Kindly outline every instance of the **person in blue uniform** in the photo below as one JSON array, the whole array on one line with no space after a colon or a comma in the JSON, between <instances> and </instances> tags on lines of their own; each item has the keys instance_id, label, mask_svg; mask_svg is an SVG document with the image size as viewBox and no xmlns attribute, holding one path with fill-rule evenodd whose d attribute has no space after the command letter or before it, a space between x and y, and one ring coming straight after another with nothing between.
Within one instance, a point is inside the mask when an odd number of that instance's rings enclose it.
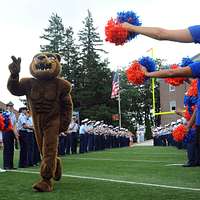
<instances>
[{"instance_id":1,"label":"person in blue uniform","mask_svg":"<svg viewBox=\"0 0 200 200\"><path fill-rule=\"evenodd\" d=\"M70 134L70 144L71 152L72 154L76 154L77 152L77 145L79 126L77 122L76 121L76 117L72 117L72 120L70 124L67 132Z\"/></svg>"},{"instance_id":2,"label":"person in blue uniform","mask_svg":"<svg viewBox=\"0 0 200 200\"><path fill-rule=\"evenodd\" d=\"M90 120L87 119L85 119L81 121L81 125L79 131L80 142L79 153L83 153L86 152L87 142L86 144L87 140L87 127L86 123Z\"/></svg>"},{"instance_id":3,"label":"person in blue uniform","mask_svg":"<svg viewBox=\"0 0 200 200\"><path fill-rule=\"evenodd\" d=\"M3 142L4 147L3 150L3 168L6 170L15 169L14 166L13 162L14 156L14 142L15 138L18 138L18 136L16 128L16 116L14 112L14 104L11 102L10 102L6 104L6 111L5 111L9 116L9 118L11 121L12 126L13 130L5 131L2 132Z\"/></svg>"},{"instance_id":4,"label":"person in blue uniform","mask_svg":"<svg viewBox=\"0 0 200 200\"><path fill-rule=\"evenodd\" d=\"M29 127L27 121L27 108L25 107L23 107L19 109L20 116L19 114L18 122L17 126L19 134L20 151L19 160L19 168L23 168L28 167L28 134L27 130Z\"/></svg>"}]
</instances>

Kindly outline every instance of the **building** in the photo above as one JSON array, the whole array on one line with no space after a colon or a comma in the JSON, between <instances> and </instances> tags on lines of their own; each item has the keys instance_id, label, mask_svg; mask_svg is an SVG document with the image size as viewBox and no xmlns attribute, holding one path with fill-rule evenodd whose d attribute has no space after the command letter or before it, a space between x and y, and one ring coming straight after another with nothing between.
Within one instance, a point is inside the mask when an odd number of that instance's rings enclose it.
<instances>
[{"instance_id":1,"label":"building","mask_svg":"<svg viewBox=\"0 0 200 200\"><path fill-rule=\"evenodd\" d=\"M183 101L185 93L187 90L187 84L185 83L182 85L177 87L166 84L163 79L161 80L160 81L160 102L161 112L175 111L179 109L184 110L184 105ZM165 115L161 115L161 126L163 126L172 122L173 121L175 121L181 117L175 114L163 114Z\"/></svg>"},{"instance_id":2,"label":"building","mask_svg":"<svg viewBox=\"0 0 200 200\"><path fill-rule=\"evenodd\" d=\"M160 104L161 112L174 111L177 109L184 109L184 106L183 101L185 93L187 90L187 84L185 83L182 85L177 87L171 86L165 83L163 79L160 79ZM175 114L167 114L165 115L161 115L161 126L163 126L172 122L173 121L175 121L181 117ZM197 54L191 58L194 61L200 61L200 54Z\"/></svg>"}]
</instances>

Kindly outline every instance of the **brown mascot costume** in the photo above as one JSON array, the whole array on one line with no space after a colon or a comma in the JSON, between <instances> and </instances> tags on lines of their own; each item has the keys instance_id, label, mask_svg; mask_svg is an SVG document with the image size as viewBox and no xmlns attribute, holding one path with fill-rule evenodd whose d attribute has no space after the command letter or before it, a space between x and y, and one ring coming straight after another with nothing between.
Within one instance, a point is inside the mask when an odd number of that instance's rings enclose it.
<instances>
[{"instance_id":1,"label":"brown mascot costume","mask_svg":"<svg viewBox=\"0 0 200 200\"><path fill-rule=\"evenodd\" d=\"M40 172L42 179L33 185L33 187L36 191L45 192L53 191L52 178L57 181L60 180L62 173L61 162L57 155L58 139L59 133L67 130L72 116L72 102L70 93L71 91L71 84L68 82L58 77L60 70L60 57L58 54L48 53L39 53L33 57L33 59L30 65L30 72L34 78L23 78L19 80L19 77L21 58L16 59L13 55L12 58L13 62L8 66L11 74L9 78L7 86L9 91L14 95L19 96L26 95L29 107L32 113L33 120L36 138L42 157Z\"/></svg>"}]
</instances>

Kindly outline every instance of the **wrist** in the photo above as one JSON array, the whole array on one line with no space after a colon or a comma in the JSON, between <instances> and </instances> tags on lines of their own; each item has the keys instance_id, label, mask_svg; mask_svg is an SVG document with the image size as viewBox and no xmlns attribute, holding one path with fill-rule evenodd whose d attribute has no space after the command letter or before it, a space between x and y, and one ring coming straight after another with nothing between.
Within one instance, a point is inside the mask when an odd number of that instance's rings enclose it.
<instances>
[{"instance_id":1,"label":"wrist","mask_svg":"<svg viewBox=\"0 0 200 200\"><path fill-rule=\"evenodd\" d=\"M145 74L146 77L150 78L151 77L149 72L146 71Z\"/></svg>"},{"instance_id":2,"label":"wrist","mask_svg":"<svg viewBox=\"0 0 200 200\"><path fill-rule=\"evenodd\" d=\"M19 73L11 73L10 77L13 79L15 79L19 78Z\"/></svg>"}]
</instances>

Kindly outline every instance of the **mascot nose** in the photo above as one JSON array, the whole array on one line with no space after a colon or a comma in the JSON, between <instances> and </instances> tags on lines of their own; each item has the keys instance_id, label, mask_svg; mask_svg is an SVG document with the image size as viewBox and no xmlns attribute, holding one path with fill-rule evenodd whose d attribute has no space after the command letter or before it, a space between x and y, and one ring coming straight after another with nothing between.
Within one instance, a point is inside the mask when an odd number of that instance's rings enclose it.
<instances>
[{"instance_id":1,"label":"mascot nose","mask_svg":"<svg viewBox=\"0 0 200 200\"><path fill-rule=\"evenodd\" d=\"M41 55L36 58L39 60L43 60L48 58L44 55Z\"/></svg>"}]
</instances>

